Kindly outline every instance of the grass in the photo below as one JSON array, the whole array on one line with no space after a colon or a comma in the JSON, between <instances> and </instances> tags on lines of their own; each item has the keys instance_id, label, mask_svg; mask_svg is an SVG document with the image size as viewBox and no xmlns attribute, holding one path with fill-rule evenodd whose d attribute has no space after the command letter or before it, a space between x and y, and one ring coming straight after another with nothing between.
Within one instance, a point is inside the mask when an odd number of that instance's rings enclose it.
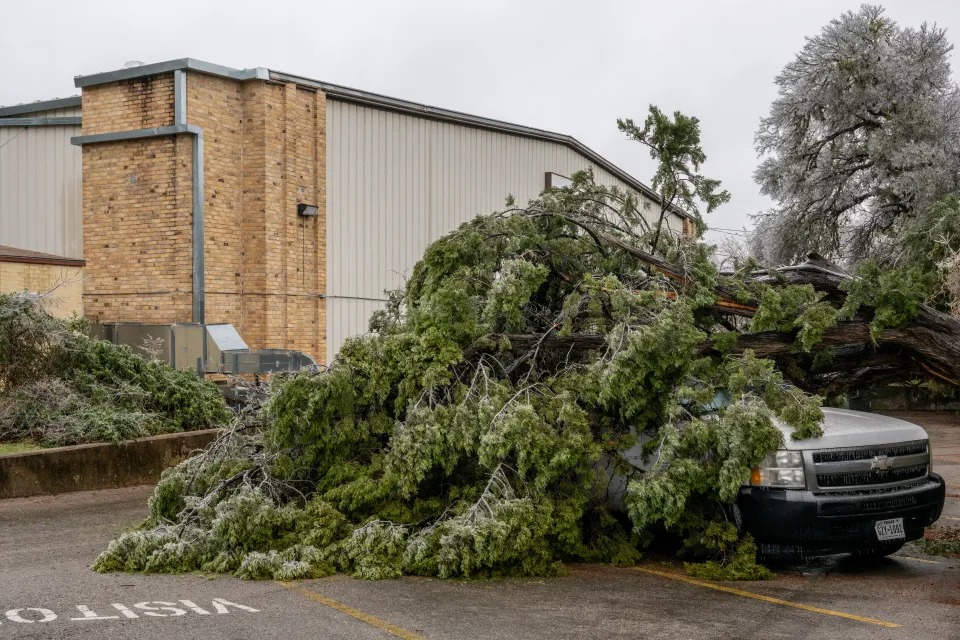
<instances>
[{"instance_id":1,"label":"grass","mask_svg":"<svg viewBox=\"0 0 960 640\"><path fill-rule=\"evenodd\" d=\"M947 529L936 528L926 530L924 538L914 541L915 545L926 554L950 557L960 557L960 529L955 529L951 528Z\"/></svg>"},{"instance_id":2,"label":"grass","mask_svg":"<svg viewBox=\"0 0 960 640\"><path fill-rule=\"evenodd\" d=\"M32 442L0 442L0 455L21 453L38 450L42 448L40 445Z\"/></svg>"}]
</instances>

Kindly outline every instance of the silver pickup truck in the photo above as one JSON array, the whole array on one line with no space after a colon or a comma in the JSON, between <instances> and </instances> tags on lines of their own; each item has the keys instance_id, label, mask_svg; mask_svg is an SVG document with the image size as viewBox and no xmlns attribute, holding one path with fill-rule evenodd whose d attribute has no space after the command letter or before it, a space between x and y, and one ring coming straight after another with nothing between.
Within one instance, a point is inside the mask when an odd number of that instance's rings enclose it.
<instances>
[{"instance_id":1,"label":"silver pickup truck","mask_svg":"<svg viewBox=\"0 0 960 640\"><path fill-rule=\"evenodd\" d=\"M749 484L743 486L733 511L739 525L754 536L762 557L810 556L849 552L863 557L888 555L900 549L906 541L921 538L924 528L940 518L945 496L945 486L942 478L933 472L931 451L927 433L919 426L899 419L850 410L824 409L823 437L791 441L788 428L783 425L784 447L770 455L752 472Z\"/></svg>"}]
</instances>

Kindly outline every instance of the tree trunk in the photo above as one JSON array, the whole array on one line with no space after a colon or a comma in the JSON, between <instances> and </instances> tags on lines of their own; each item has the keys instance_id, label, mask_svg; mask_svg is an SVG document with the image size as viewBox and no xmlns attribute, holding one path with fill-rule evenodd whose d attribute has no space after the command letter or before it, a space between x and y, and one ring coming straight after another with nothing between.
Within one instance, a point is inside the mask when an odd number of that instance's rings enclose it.
<instances>
[{"instance_id":1,"label":"tree trunk","mask_svg":"<svg viewBox=\"0 0 960 640\"><path fill-rule=\"evenodd\" d=\"M832 356L826 364L813 362L815 355L796 351L795 334L772 331L739 334L733 353L753 352L756 356L777 360L781 370L795 383L808 390L825 391L854 388L924 377L960 387L960 319L922 305L917 316L903 328L883 330L874 342L870 335L870 319L873 310L866 310L852 320L840 322L825 331L816 349ZM838 267L815 255L805 263L770 274L766 272L754 274L757 280L771 283L810 284L836 304L842 304L845 297L840 284L851 276ZM580 353L606 349L604 335L580 333L566 336L530 334L489 335L492 345L509 339L511 352L518 353L538 349L542 352ZM601 234L603 240L630 253L674 279L683 280L687 277L683 269L609 236ZM756 301L736 302L731 291L717 288L718 302L710 309L715 313L751 316L756 309ZM471 347L463 354L468 361L480 354L496 350L492 347ZM716 353L715 345L708 339L697 347L698 353L705 355ZM799 369L806 375L799 379L787 372ZM800 367L789 367L791 360Z\"/></svg>"}]
</instances>

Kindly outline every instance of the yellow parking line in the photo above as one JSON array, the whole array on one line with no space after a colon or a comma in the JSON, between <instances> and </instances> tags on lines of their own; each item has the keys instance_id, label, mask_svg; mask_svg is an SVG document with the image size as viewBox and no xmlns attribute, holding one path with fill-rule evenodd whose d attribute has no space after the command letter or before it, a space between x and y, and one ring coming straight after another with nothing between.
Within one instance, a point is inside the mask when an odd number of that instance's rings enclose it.
<instances>
[{"instance_id":1,"label":"yellow parking line","mask_svg":"<svg viewBox=\"0 0 960 640\"><path fill-rule=\"evenodd\" d=\"M960 521L960 517L948 516L941 516L941 519L945 519L952 520Z\"/></svg>"},{"instance_id":2,"label":"yellow parking line","mask_svg":"<svg viewBox=\"0 0 960 640\"><path fill-rule=\"evenodd\" d=\"M897 555L893 555L894 558L911 560L923 563L934 564L940 564L940 562L931 560L914 557L909 556Z\"/></svg>"},{"instance_id":3,"label":"yellow parking line","mask_svg":"<svg viewBox=\"0 0 960 640\"><path fill-rule=\"evenodd\" d=\"M406 640L426 640L423 636L394 625L384 620L351 607L341 602L327 597L292 582L279 581L276 583L285 588L351 617L371 625L396 637Z\"/></svg>"},{"instance_id":4,"label":"yellow parking line","mask_svg":"<svg viewBox=\"0 0 960 640\"><path fill-rule=\"evenodd\" d=\"M889 628L900 628L900 624L812 606L793 602L730 587L720 584L701 580L678 574L640 567L634 568L642 572L723 592L779 605L832 616L848 619Z\"/></svg>"}]
</instances>

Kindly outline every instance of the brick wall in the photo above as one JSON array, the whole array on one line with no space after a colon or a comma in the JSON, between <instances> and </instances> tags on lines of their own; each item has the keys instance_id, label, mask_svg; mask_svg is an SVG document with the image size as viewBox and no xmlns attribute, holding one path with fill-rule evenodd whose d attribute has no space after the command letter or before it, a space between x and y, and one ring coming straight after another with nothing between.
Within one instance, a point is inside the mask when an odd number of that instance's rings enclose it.
<instances>
[{"instance_id":1,"label":"brick wall","mask_svg":"<svg viewBox=\"0 0 960 640\"><path fill-rule=\"evenodd\" d=\"M205 242L204 250L205 272L206 319L208 323L231 322L245 336L241 313L241 296L243 284L242 257L242 199L241 160L243 151L241 135L243 105L241 84L230 79L188 73L187 90L187 106L188 122L204 128L204 153L205 185L204 210Z\"/></svg>"},{"instance_id":2,"label":"brick wall","mask_svg":"<svg viewBox=\"0 0 960 640\"><path fill-rule=\"evenodd\" d=\"M51 293L44 303L45 308L55 317L68 318L74 314L83 315L82 291L83 287L83 269L80 267L0 261L0 293Z\"/></svg>"},{"instance_id":3,"label":"brick wall","mask_svg":"<svg viewBox=\"0 0 960 640\"><path fill-rule=\"evenodd\" d=\"M85 88L82 93L82 135L88 135L171 125L174 123L174 96L173 73L159 75Z\"/></svg>"},{"instance_id":4,"label":"brick wall","mask_svg":"<svg viewBox=\"0 0 960 640\"><path fill-rule=\"evenodd\" d=\"M240 232L242 239L243 282L245 289L241 307L242 332L249 344L266 344L268 335L266 321L270 306L264 292L269 291L266 268L266 108L268 97L276 88L260 81L243 83L243 107L242 140L244 152L241 159L241 171L242 179Z\"/></svg>"},{"instance_id":5,"label":"brick wall","mask_svg":"<svg viewBox=\"0 0 960 640\"><path fill-rule=\"evenodd\" d=\"M191 305L191 231L190 166L191 140L182 136L86 145L83 151L83 201L84 253L88 267L84 291L86 316L97 321L132 321L162 323L189 320Z\"/></svg>"},{"instance_id":6,"label":"brick wall","mask_svg":"<svg viewBox=\"0 0 960 640\"><path fill-rule=\"evenodd\" d=\"M317 169L325 163L325 116L318 127L318 115L325 112L325 103L313 92L303 91L293 84L286 84L282 89L277 105L275 100L268 101L268 134L277 136L267 147L267 230L268 282L287 294L282 305L270 305L267 322L268 330L284 337L284 342L291 347L313 354L324 354L326 347L320 321L323 301L312 294L324 290L325 262L325 214L314 218L295 215L299 204L320 205L321 180Z\"/></svg>"},{"instance_id":7,"label":"brick wall","mask_svg":"<svg viewBox=\"0 0 960 640\"><path fill-rule=\"evenodd\" d=\"M323 93L257 80L242 82L187 71L187 122L204 128L206 321L233 323L251 347L299 348L321 361L327 352L324 292L326 284L325 151L326 102ZM192 266L191 136L183 135L138 141L102 143L85 146L83 155L85 252L88 274L85 299L87 315L97 321L179 322L191 320ZM169 75L84 88L84 135L173 124L173 77ZM317 204L320 214L313 219L297 216L297 203Z\"/></svg>"}]
</instances>

